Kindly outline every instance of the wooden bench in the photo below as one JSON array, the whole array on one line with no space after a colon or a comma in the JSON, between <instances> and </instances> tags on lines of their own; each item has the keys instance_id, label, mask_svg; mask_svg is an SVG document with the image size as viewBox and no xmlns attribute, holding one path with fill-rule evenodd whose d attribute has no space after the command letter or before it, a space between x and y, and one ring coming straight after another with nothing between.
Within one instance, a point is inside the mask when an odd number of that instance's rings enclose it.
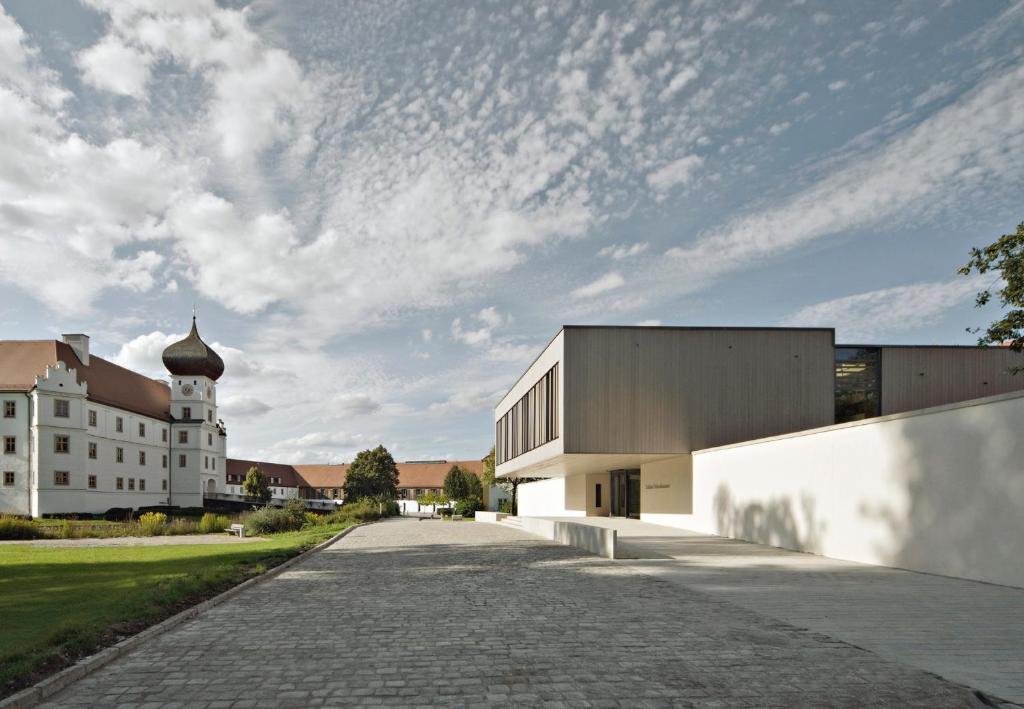
<instances>
[{"instance_id":1,"label":"wooden bench","mask_svg":"<svg viewBox=\"0 0 1024 709\"><path fill-rule=\"evenodd\" d=\"M227 533L232 534L236 534L240 538L244 538L245 535L244 530L244 524L234 523L224 530Z\"/></svg>"}]
</instances>

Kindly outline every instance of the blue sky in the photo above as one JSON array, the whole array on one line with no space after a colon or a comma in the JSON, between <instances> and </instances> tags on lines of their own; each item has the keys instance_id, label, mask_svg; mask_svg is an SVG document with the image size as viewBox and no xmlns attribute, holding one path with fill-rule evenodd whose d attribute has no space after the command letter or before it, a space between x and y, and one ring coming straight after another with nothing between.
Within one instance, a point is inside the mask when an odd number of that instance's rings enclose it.
<instances>
[{"instance_id":1,"label":"blue sky","mask_svg":"<svg viewBox=\"0 0 1024 709\"><path fill-rule=\"evenodd\" d=\"M989 0L878 2L457 3L211 2L204 0L3 0L0 24L0 191L0 337L16 339L88 332L94 352L157 376L162 347L185 333L195 303L203 335L227 360L220 395L232 456L288 461L341 461L381 441L400 459L478 457L490 448L492 405L563 323L835 326L840 342L971 343L965 327L987 323L996 311L973 309L973 293L984 283L955 275L970 249L1012 230L1020 220L1024 167L1024 4Z\"/></svg>"}]
</instances>

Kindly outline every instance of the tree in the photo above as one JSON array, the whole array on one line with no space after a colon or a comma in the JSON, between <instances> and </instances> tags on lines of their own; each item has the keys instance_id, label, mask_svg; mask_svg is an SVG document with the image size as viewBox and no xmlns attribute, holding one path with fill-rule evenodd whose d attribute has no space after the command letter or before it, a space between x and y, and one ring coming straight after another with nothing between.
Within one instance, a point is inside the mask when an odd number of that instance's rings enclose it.
<instances>
[{"instance_id":1,"label":"tree","mask_svg":"<svg viewBox=\"0 0 1024 709\"><path fill-rule=\"evenodd\" d=\"M431 509L431 516L435 512L437 507L444 505L448 503L448 499L443 492L436 492L431 490L417 497L416 500L420 508L429 506Z\"/></svg>"},{"instance_id":2,"label":"tree","mask_svg":"<svg viewBox=\"0 0 1024 709\"><path fill-rule=\"evenodd\" d=\"M467 492L465 497L478 499L482 501L483 497L483 487L480 478L473 472L465 468L460 468L466 481Z\"/></svg>"},{"instance_id":3,"label":"tree","mask_svg":"<svg viewBox=\"0 0 1024 709\"><path fill-rule=\"evenodd\" d=\"M483 460L484 465L481 477L481 484L488 487L497 486L511 496L512 500L512 514L518 514L518 505L517 495L519 485L536 480L536 478L507 477L497 478L495 470L495 450L493 445L490 452Z\"/></svg>"},{"instance_id":4,"label":"tree","mask_svg":"<svg viewBox=\"0 0 1024 709\"><path fill-rule=\"evenodd\" d=\"M271 492L269 487L268 480L263 474L258 467L252 466L247 472L243 485L243 490L246 496L257 500L262 504L266 504L271 498Z\"/></svg>"},{"instance_id":5,"label":"tree","mask_svg":"<svg viewBox=\"0 0 1024 709\"><path fill-rule=\"evenodd\" d=\"M1000 273L1002 286L997 292L1001 307L1010 309L1001 318L990 325L979 338L978 345L1006 344L1015 352L1024 352L1024 221L1017 226L1015 233L1002 235L993 243L983 248L973 248L970 253L971 257L967 264L958 270L961 275L970 275L973 271L981 275L995 270ZM976 294L976 307L983 307L992 300L991 286ZM1013 367L1010 371L1014 374L1024 371L1024 367ZM968 328L968 332L979 333L981 328Z\"/></svg>"},{"instance_id":6,"label":"tree","mask_svg":"<svg viewBox=\"0 0 1024 709\"><path fill-rule=\"evenodd\" d=\"M456 501L461 500L466 498L468 493L468 486L465 472L457 465L453 465L449 470L445 478L443 486L444 492L451 500Z\"/></svg>"},{"instance_id":7,"label":"tree","mask_svg":"<svg viewBox=\"0 0 1024 709\"><path fill-rule=\"evenodd\" d=\"M393 457L381 444L374 449L362 451L358 453L353 463L349 466L343 487L344 502L355 501L364 498L383 498L391 501L397 498L397 488L399 479L398 470Z\"/></svg>"}]
</instances>

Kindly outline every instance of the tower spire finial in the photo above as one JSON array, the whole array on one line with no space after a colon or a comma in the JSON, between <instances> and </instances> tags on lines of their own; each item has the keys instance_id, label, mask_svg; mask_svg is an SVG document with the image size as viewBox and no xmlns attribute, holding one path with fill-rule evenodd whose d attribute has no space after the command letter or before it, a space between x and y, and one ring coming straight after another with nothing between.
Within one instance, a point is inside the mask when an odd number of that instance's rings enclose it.
<instances>
[{"instance_id":1,"label":"tower spire finial","mask_svg":"<svg viewBox=\"0 0 1024 709\"><path fill-rule=\"evenodd\" d=\"M193 321L197 320L196 319L196 305L194 301L193 306Z\"/></svg>"}]
</instances>

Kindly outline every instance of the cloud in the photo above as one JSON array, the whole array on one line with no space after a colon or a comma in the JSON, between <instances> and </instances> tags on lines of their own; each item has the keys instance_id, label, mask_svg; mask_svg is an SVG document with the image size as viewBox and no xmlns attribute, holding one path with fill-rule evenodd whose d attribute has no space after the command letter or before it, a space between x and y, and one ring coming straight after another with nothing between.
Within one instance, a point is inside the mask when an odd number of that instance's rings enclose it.
<instances>
[{"instance_id":1,"label":"cloud","mask_svg":"<svg viewBox=\"0 0 1024 709\"><path fill-rule=\"evenodd\" d=\"M844 89L848 86L849 82L846 80L836 80L829 83L828 86L829 91L836 92L840 91Z\"/></svg>"},{"instance_id":2,"label":"cloud","mask_svg":"<svg viewBox=\"0 0 1024 709\"><path fill-rule=\"evenodd\" d=\"M837 338L850 342L867 342L888 334L905 331L911 322L916 329L936 323L949 308L970 301L982 285L978 278L961 278L946 282L925 282L865 292L806 306L784 320L782 325L802 327L836 327Z\"/></svg>"},{"instance_id":3,"label":"cloud","mask_svg":"<svg viewBox=\"0 0 1024 709\"><path fill-rule=\"evenodd\" d=\"M573 290L571 294L574 299L587 299L616 289L624 285L626 281L620 273L612 271L589 283Z\"/></svg>"},{"instance_id":4,"label":"cloud","mask_svg":"<svg viewBox=\"0 0 1024 709\"><path fill-rule=\"evenodd\" d=\"M647 174L647 183L658 192L664 192L677 185L685 185L689 183L694 172L703 165L704 159L697 155L688 155L665 165L651 173Z\"/></svg>"},{"instance_id":5,"label":"cloud","mask_svg":"<svg viewBox=\"0 0 1024 709\"><path fill-rule=\"evenodd\" d=\"M929 23L928 19L924 17L917 17L910 21L904 29L901 34L905 35L910 35L915 34L925 28Z\"/></svg>"},{"instance_id":6,"label":"cloud","mask_svg":"<svg viewBox=\"0 0 1024 709\"><path fill-rule=\"evenodd\" d=\"M497 311L495 307L491 306L482 309L472 317L480 327L474 328L464 326L462 318L454 318L451 327L452 336L455 340L471 346L491 345L495 330L508 322L508 318Z\"/></svg>"},{"instance_id":7,"label":"cloud","mask_svg":"<svg viewBox=\"0 0 1024 709\"><path fill-rule=\"evenodd\" d=\"M951 94L955 91L955 85L949 81L945 81L933 84L927 89L915 97L912 103L912 109L918 110L930 104Z\"/></svg>"},{"instance_id":8,"label":"cloud","mask_svg":"<svg viewBox=\"0 0 1024 709\"><path fill-rule=\"evenodd\" d=\"M783 122L774 124L769 127L768 132L772 135L779 135L784 132L790 127L791 124L788 120Z\"/></svg>"},{"instance_id":9,"label":"cloud","mask_svg":"<svg viewBox=\"0 0 1024 709\"><path fill-rule=\"evenodd\" d=\"M365 394L346 394L337 397L334 399L330 408L336 413L342 416L361 416L371 414L379 411L381 407L380 403Z\"/></svg>"},{"instance_id":10,"label":"cloud","mask_svg":"<svg viewBox=\"0 0 1024 709\"><path fill-rule=\"evenodd\" d=\"M228 420L233 418L244 419L256 418L270 411L272 407L253 396L232 396L222 398L218 403L218 415Z\"/></svg>"},{"instance_id":11,"label":"cloud","mask_svg":"<svg viewBox=\"0 0 1024 709\"><path fill-rule=\"evenodd\" d=\"M976 190L1006 188L1000 182L1013 174L1015 164L1004 156L1024 152L1024 112L1016 110L1017 98L1024 90L1024 66L1019 65L981 83L976 89L912 127L902 130L880 146L855 155L778 206L743 216L701 234L693 246L669 248L665 275L692 288L722 274L788 251L829 235L888 224L895 218L912 219L927 207L930 211L965 200ZM690 278L681 278L681 268Z\"/></svg>"},{"instance_id":12,"label":"cloud","mask_svg":"<svg viewBox=\"0 0 1024 709\"><path fill-rule=\"evenodd\" d=\"M648 319L637 322L637 326L652 327L662 326L662 321L658 319Z\"/></svg>"},{"instance_id":13,"label":"cloud","mask_svg":"<svg viewBox=\"0 0 1024 709\"><path fill-rule=\"evenodd\" d=\"M108 35L92 46L82 51L77 55L76 62L81 71L85 82L99 89L136 98L143 98L153 59L151 55L125 45L119 38Z\"/></svg>"},{"instance_id":14,"label":"cloud","mask_svg":"<svg viewBox=\"0 0 1024 709\"><path fill-rule=\"evenodd\" d=\"M631 244L615 244L602 248L598 253L599 256L611 258L615 260L621 260L641 254L648 250L649 244L646 242L638 242Z\"/></svg>"},{"instance_id":15,"label":"cloud","mask_svg":"<svg viewBox=\"0 0 1024 709\"><path fill-rule=\"evenodd\" d=\"M122 344L119 350L111 359L114 363L126 368L145 373L150 376L163 379L168 376L162 361L162 353L170 345L185 338L186 334L169 334L158 330L138 336ZM213 341L210 345L225 362L224 376L226 380L246 379L269 374L279 377L288 373L278 371L268 372L262 365L248 357L242 350Z\"/></svg>"},{"instance_id":16,"label":"cloud","mask_svg":"<svg viewBox=\"0 0 1024 709\"><path fill-rule=\"evenodd\" d=\"M428 410L431 414L440 415L454 415L492 410L504 395L504 391L491 388L466 388L453 393L445 400L432 403L428 406Z\"/></svg>"}]
</instances>

